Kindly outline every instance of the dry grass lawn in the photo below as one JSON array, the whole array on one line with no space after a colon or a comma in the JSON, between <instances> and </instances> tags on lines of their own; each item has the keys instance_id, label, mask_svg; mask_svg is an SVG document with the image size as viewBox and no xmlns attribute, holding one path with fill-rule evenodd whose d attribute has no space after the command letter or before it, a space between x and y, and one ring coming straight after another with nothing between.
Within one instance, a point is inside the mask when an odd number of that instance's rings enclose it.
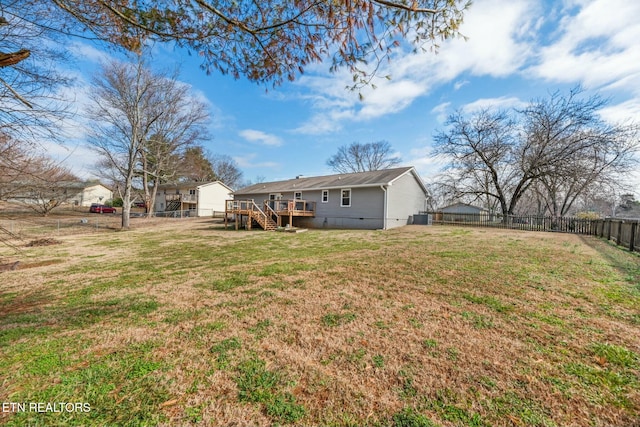
<instances>
[{"instance_id":1,"label":"dry grass lawn","mask_svg":"<svg viewBox=\"0 0 640 427\"><path fill-rule=\"evenodd\" d=\"M54 236L61 244L25 247L18 254L8 247L0 248L2 263L21 260L20 269L0 273L0 402L81 402L90 404L90 411L37 412L12 410L0 411L0 425L218 425L543 426L640 426L640 257L593 238L560 234L415 225L385 232L312 230L298 234L223 230L210 219L180 221L160 221L128 231Z\"/></svg>"}]
</instances>

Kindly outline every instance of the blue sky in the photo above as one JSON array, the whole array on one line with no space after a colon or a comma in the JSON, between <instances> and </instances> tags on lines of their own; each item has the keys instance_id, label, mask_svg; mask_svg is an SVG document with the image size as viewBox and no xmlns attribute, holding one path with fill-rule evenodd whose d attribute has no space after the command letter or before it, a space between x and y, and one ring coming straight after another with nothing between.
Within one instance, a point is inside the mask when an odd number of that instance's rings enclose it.
<instances>
[{"instance_id":1,"label":"blue sky","mask_svg":"<svg viewBox=\"0 0 640 427\"><path fill-rule=\"evenodd\" d=\"M387 140L406 165L413 165L427 181L439 171L440 166L429 154L432 137L443 125L448 114L458 109L469 112L488 106L519 107L534 98L544 97L557 90L565 92L579 84L586 90L585 95L598 94L611 100L601 115L611 121L640 120L640 2L627 0L474 0L461 30L468 40L456 39L442 43L438 53L397 52L391 62L384 65L375 82L377 89L366 88L359 93L344 89L351 83L351 74L346 70L331 74L327 64L314 65L294 82L286 82L275 89L217 74L207 75L200 69L197 56L163 46L154 47L153 63L165 68L180 65L182 81L192 86L193 94L209 103L212 114L210 129L212 140L204 146L212 153L229 155L236 160L248 181L261 177L268 181L333 173L325 163L340 145ZM76 40L69 46L78 58L74 71L78 80L71 91L78 107L82 108L89 78L99 60L114 54ZM95 156L85 145L81 123L75 123L66 146L53 148L81 176L91 178ZM392 80L382 78L388 74Z\"/></svg>"}]
</instances>

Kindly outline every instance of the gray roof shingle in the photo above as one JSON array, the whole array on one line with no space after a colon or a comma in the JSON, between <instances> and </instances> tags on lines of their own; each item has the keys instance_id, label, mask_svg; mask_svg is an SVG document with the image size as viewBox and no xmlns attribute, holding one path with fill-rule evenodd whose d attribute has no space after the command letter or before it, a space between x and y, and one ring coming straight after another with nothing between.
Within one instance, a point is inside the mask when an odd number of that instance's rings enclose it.
<instances>
[{"instance_id":1,"label":"gray roof shingle","mask_svg":"<svg viewBox=\"0 0 640 427\"><path fill-rule=\"evenodd\" d=\"M390 184L393 181L406 173L414 169L413 167L403 167L376 171L341 174L313 177L302 177L282 181L258 183L235 191L235 194L259 194L292 191L304 191L328 189L356 187L370 187Z\"/></svg>"}]
</instances>

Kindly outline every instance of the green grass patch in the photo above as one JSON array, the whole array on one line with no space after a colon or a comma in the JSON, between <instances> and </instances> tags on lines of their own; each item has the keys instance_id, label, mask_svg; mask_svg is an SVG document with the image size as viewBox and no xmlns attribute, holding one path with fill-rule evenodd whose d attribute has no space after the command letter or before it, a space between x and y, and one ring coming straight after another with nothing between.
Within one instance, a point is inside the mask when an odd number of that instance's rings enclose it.
<instances>
[{"instance_id":1,"label":"green grass patch","mask_svg":"<svg viewBox=\"0 0 640 427\"><path fill-rule=\"evenodd\" d=\"M219 369L224 369L228 366L230 361L230 357L229 353L233 351L241 348L241 343L239 339L235 337L231 337L223 340L215 344L210 348L210 352L216 355L216 364Z\"/></svg>"},{"instance_id":2,"label":"green grass patch","mask_svg":"<svg viewBox=\"0 0 640 427\"><path fill-rule=\"evenodd\" d=\"M355 320L357 316L355 313L332 313L322 316L321 323L325 326L331 327L335 327L349 323Z\"/></svg>"},{"instance_id":3,"label":"green grass patch","mask_svg":"<svg viewBox=\"0 0 640 427\"><path fill-rule=\"evenodd\" d=\"M596 343L590 346L590 349L595 355L605 359L609 363L622 368L637 369L640 365L640 356L636 353L624 347L618 345L606 343Z\"/></svg>"},{"instance_id":4,"label":"green grass patch","mask_svg":"<svg viewBox=\"0 0 640 427\"><path fill-rule=\"evenodd\" d=\"M468 294L464 294L463 298L473 303L478 304L484 305L490 308L499 313L508 313L513 311L513 306L504 303L497 298L492 296L479 296Z\"/></svg>"},{"instance_id":5,"label":"green grass patch","mask_svg":"<svg viewBox=\"0 0 640 427\"><path fill-rule=\"evenodd\" d=\"M482 314L466 311L461 313L462 318L468 321L472 324L474 328L478 329L482 329L493 328L494 326L493 320L488 316Z\"/></svg>"},{"instance_id":6,"label":"green grass patch","mask_svg":"<svg viewBox=\"0 0 640 427\"><path fill-rule=\"evenodd\" d=\"M405 408L401 411L393 415L392 420L394 427L437 427L437 424L433 423L429 418L413 409L409 407L410 408Z\"/></svg>"},{"instance_id":7,"label":"green grass patch","mask_svg":"<svg viewBox=\"0 0 640 427\"><path fill-rule=\"evenodd\" d=\"M237 368L238 375L235 379L238 390L238 399L242 401L261 404L267 416L278 422L293 423L304 417L306 412L304 407L296 402L295 397L287 392L283 392L279 390L282 384L282 379L279 373L267 370L265 361L256 358L252 358L241 362Z\"/></svg>"}]
</instances>

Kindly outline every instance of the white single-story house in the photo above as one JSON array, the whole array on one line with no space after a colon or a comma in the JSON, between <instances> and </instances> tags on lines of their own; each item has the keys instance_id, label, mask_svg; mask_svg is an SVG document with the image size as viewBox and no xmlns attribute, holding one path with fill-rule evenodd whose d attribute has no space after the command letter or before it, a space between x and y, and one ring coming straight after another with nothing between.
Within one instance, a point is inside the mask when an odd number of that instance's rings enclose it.
<instances>
[{"instance_id":1,"label":"white single-story house","mask_svg":"<svg viewBox=\"0 0 640 427\"><path fill-rule=\"evenodd\" d=\"M211 216L215 214L223 214L225 210L225 201L229 199L233 198L233 190L220 181L206 182L190 182L166 184L162 184L158 186L158 190L156 195L155 212L188 211L190 216Z\"/></svg>"},{"instance_id":2,"label":"white single-story house","mask_svg":"<svg viewBox=\"0 0 640 427\"><path fill-rule=\"evenodd\" d=\"M113 199L113 193L111 189L98 182L80 182L78 183L69 184L68 188L70 193L74 193L75 194L68 199L67 203L77 206L82 206L87 207L94 203L100 203L102 204Z\"/></svg>"},{"instance_id":3,"label":"white single-story house","mask_svg":"<svg viewBox=\"0 0 640 427\"><path fill-rule=\"evenodd\" d=\"M279 226L291 225L296 227L319 228L336 228L389 229L412 223L412 216L426 210L428 195L425 185L413 166L383 170L312 177L300 177L283 181L259 183L234 191L234 200L227 201L227 213L236 215L241 220L248 221L249 227L254 220L264 229L273 229Z\"/></svg>"}]
</instances>

